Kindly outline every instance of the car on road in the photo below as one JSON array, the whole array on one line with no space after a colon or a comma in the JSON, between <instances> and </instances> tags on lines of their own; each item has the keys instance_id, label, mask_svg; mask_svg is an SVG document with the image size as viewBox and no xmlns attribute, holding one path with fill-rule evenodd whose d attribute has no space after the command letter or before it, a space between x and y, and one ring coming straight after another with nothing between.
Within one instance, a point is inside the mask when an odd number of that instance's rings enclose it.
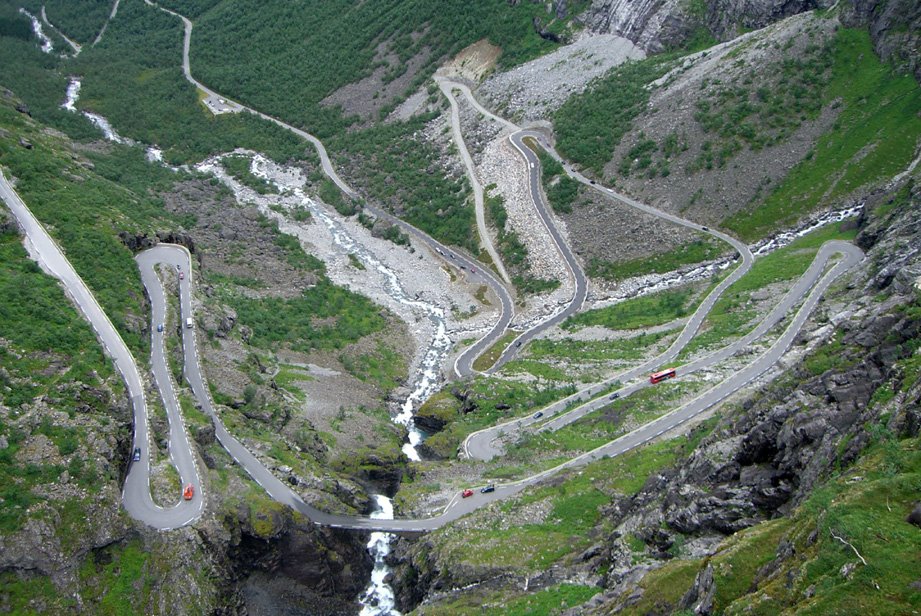
<instances>
[{"instance_id":1,"label":"car on road","mask_svg":"<svg viewBox=\"0 0 921 616\"><path fill-rule=\"evenodd\" d=\"M705 226L703 226L702 229L704 231L709 231L709 228Z\"/></svg>"},{"instance_id":2,"label":"car on road","mask_svg":"<svg viewBox=\"0 0 921 616\"><path fill-rule=\"evenodd\" d=\"M611 394L609 398L611 400L615 400L619 398L619 393L615 392L616 393Z\"/></svg>"},{"instance_id":3,"label":"car on road","mask_svg":"<svg viewBox=\"0 0 921 616\"><path fill-rule=\"evenodd\" d=\"M543 416L543 412L541 411L537 411L532 417L535 419L541 418Z\"/></svg>"},{"instance_id":4,"label":"car on road","mask_svg":"<svg viewBox=\"0 0 921 616\"><path fill-rule=\"evenodd\" d=\"M183 498L186 500L192 500L194 493L194 486L190 483L185 486L183 493Z\"/></svg>"},{"instance_id":5,"label":"car on road","mask_svg":"<svg viewBox=\"0 0 921 616\"><path fill-rule=\"evenodd\" d=\"M481 489L481 493L487 493L494 492L496 488L494 484L488 484Z\"/></svg>"},{"instance_id":6,"label":"car on road","mask_svg":"<svg viewBox=\"0 0 921 616\"><path fill-rule=\"evenodd\" d=\"M473 490L468 488L468 489L463 490L462 495L463 499L468 497L473 496L474 492Z\"/></svg>"},{"instance_id":7,"label":"car on road","mask_svg":"<svg viewBox=\"0 0 921 616\"><path fill-rule=\"evenodd\" d=\"M184 272L180 271L179 272L179 280L183 280L184 278Z\"/></svg>"},{"instance_id":8,"label":"car on road","mask_svg":"<svg viewBox=\"0 0 921 616\"><path fill-rule=\"evenodd\" d=\"M475 268L471 267L470 270L470 271L472 274L476 274L477 273Z\"/></svg>"},{"instance_id":9,"label":"car on road","mask_svg":"<svg viewBox=\"0 0 921 616\"><path fill-rule=\"evenodd\" d=\"M186 319L186 328L190 328L189 329L193 328L194 324L193 319L190 317Z\"/></svg>"},{"instance_id":10,"label":"car on road","mask_svg":"<svg viewBox=\"0 0 921 616\"><path fill-rule=\"evenodd\" d=\"M590 184L594 185L596 184L595 180L590 180Z\"/></svg>"},{"instance_id":11,"label":"car on road","mask_svg":"<svg viewBox=\"0 0 921 616\"><path fill-rule=\"evenodd\" d=\"M133 456L133 461L137 462L140 461L141 457L141 449L138 447L134 449Z\"/></svg>"},{"instance_id":12,"label":"car on road","mask_svg":"<svg viewBox=\"0 0 921 616\"><path fill-rule=\"evenodd\" d=\"M157 329L158 332L163 332L164 330L164 326L161 322L161 324L158 324Z\"/></svg>"}]
</instances>

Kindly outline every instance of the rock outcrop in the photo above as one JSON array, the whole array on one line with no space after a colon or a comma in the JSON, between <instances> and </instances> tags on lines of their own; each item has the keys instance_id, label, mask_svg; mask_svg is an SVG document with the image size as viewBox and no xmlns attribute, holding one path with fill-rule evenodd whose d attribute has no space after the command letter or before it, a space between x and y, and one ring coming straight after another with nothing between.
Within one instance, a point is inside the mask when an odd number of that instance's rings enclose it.
<instances>
[{"instance_id":1,"label":"rock outcrop","mask_svg":"<svg viewBox=\"0 0 921 616\"><path fill-rule=\"evenodd\" d=\"M648 52L654 53L683 45L701 30L721 41L730 40L746 30L761 28L779 20L808 10L830 6L829 0L703 0L699 2L686 2L682 0L641 0L637 2L629 0L595 0L592 5L579 19L593 32L617 34L629 39Z\"/></svg>"}]
</instances>

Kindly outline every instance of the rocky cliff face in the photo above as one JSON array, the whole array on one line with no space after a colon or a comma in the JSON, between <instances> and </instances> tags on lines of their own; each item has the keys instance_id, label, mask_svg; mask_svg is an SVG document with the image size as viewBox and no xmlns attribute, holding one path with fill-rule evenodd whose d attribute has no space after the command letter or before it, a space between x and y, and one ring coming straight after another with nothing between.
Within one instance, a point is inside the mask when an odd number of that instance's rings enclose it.
<instances>
[{"instance_id":1,"label":"rocky cliff face","mask_svg":"<svg viewBox=\"0 0 921 616\"><path fill-rule=\"evenodd\" d=\"M628 38L648 52L654 53L683 45L697 33L703 31L721 41L729 40L747 30L760 28L786 17L809 10L829 6L828 0L700 0L692 2L681 0L595 0L592 5L580 18L588 29L597 33L613 33Z\"/></svg>"},{"instance_id":2,"label":"rocky cliff face","mask_svg":"<svg viewBox=\"0 0 921 616\"><path fill-rule=\"evenodd\" d=\"M912 72L917 80L921 82L921 10L921 4L913 0L851 0L843 4L842 21L851 26L868 26L876 51L880 57L893 63L898 70Z\"/></svg>"}]
</instances>

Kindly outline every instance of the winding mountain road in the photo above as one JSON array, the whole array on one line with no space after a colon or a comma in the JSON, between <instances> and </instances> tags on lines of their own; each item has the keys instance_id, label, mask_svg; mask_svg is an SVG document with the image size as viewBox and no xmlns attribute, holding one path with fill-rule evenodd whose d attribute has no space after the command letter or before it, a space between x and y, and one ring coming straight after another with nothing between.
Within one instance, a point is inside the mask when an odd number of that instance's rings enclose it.
<instances>
[{"instance_id":1,"label":"winding mountain road","mask_svg":"<svg viewBox=\"0 0 921 616\"><path fill-rule=\"evenodd\" d=\"M203 511L202 490L198 490L191 501L180 500L173 507L163 508L154 503L149 489L150 459L149 454L151 443L144 381L134 357L92 293L57 244L31 212L0 170L0 196L10 209L24 235L24 243L29 254L45 271L60 281L71 300L91 325L105 350L124 380L132 408L134 428L133 447L142 448L141 461L130 463L123 490L123 504L132 517L160 530L173 529L196 521ZM198 475L192 460L192 451L184 432L183 423L178 414L178 404L171 407L167 401L170 424L169 448L171 457L183 481L198 486ZM163 389L168 380L157 380L166 401L172 392L171 388Z\"/></svg>"},{"instance_id":2,"label":"winding mountain road","mask_svg":"<svg viewBox=\"0 0 921 616\"><path fill-rule=\"evenodd\" d=\"M782 334L769 349L727 379L699 395L693 400L630 433L557 466L522 480L498 485L493 493L478 493L472 498L463 499L456 495L441 514L429 518L384 520L367 517L326 513L309 505L287 484L278 478L235 438L228 433L215 409L200 370L195 336L193 329L183 328L185 375L200 406L214 421L216 438L234 459L272 498L297 510L317 524L341 528L395 532L422 532L436 529L494 501L506 498L559 472L589 463L602 457L618 455L637 447L683 424L718 403L762 374L777 362L792 342L829 285L862 260L863 252L851 243L833 240L822 246L809 269L800 279L782 303L748 336L752 339L765 333L779 321L780 316L805 297L805 301ZM143 268L159 263L167 263L190 272L191 262L189 254L182 246L160 245L143 253L138 259ZM191 317L191 283L179 286L182 322ZM843 256L827 273L821 275L834 255ZM725 349L719 359L729 357L736 349ZM154 345L164 346L164 337L154 337Z\"/></svg>"},{"instance_id":3,"label":"winding mountain road","mask_svg":"<svg viewBox=\"0 0 921 616\"><path fill-rule=\"evenodd\" d=\"M195 328L182 327L185 376L200 406L214 421L216 437L225 449L272 498L299 511L318 524L344 528L398 532L419 532L435 529L493 501L505 498L554 474L601 458L626 452L683 424L763 374L783 355L830 284L863 259L863 253L856 247L843 241L823 244L810 268L777 307L742 341L686 366L683 370L701 369L726 358L775 326L797 303L803 303L779 338L760 356L727 379L678 408L624 436L524 480L498 485L495 491L462 500L458 494L440 515L423 519L386 520L326 513L307 504L224 428L201 373ZM141 462L130 465L122 501L130 515L156 528L168 529L190 523L202 515L204 495L166 361L165 338L155 326L165 321L167 300L156 267L162 263L187 273L179 282L180 323L192 317L192 274L190 254L182 247L162 244L138 255L137 260L152 306L152 370L170 420L170 455L184 482L197 486L195 497L164 509L152 502L149 487L149 447L148 410L144 396L144 383L135 360L88 288L51 238L0 173L0 194L22 227L29 254L58 279L91 325L125 381L134 411L135 446L142 448ZM707 296L672 346L664 354L631 371L615 376L605 383L646 372L652 364L676 355L694 334L720 294L747 271L753 259L747 247L735 239L638 202L595 184L563 163L569 176L626 204L681 225L711 234L735 246L743 262ZM448 262L480 270L474 275L485 281L500 299L502 310L497 325L459 358L454 367L460 376L472 374L472 360L504 332L512 316L511 298L501 281L472 258L446 247L414 227L371 205L366 209L416 237ZM533 137L554 157L560 159L541 133L535 131L517 131L511 140L529 165L532 196L576 282L582 276L581 300L578 283L571 306L538 326L539 332L579 309L584 298L584 274L554 226L541 192L536 158L523 143L524 137ZM183 69L187 79L229 110L250 112L290 130L314 144L324 170L343 192L353 198L358 194L337 175L321 142L308 133L218 95L193 79L189 69L189 43L193 24L180 14L157 7L183 20L185 27ZM548 408L546 413L559 416L544 429L555 429L595 409L587 404L565 415L560 413L568 403L606 387L602 382ZM488 457L499 433L519 424L516 420L472 436L464 443L470 457ZM508 126L515 126L483 109L465 86L453 84L484 113ZM843 257L823 275L828 263L836 255ZM517 345L503 354L507 362Z\"/></svg>"}]
</instances>

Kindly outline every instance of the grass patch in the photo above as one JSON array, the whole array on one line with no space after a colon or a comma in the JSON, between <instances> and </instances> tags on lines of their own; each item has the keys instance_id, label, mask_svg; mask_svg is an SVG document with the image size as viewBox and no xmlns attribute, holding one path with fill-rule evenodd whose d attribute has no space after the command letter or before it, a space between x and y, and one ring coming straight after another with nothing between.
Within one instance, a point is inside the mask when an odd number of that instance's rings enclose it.
<instances>
[{"instance_id":1,"label":"grass patch","mask_svg":"<svg viewBox=\"0 0 921 616\"><path fill-rule=\"evenodd\" d=\"M590 277L613 281L651 273L665 273L673 271L683 266L716 259L726 252L726 246L721 242L709 236L701 235L699 239L677 246L671 251L631 260L613 262L594 257L589 262L587 272Z\"/></svg>"},{"instance_id":2,"label":"grass patch","mask_svg":"<svg viewBox=\"0 0 921 616\"><path fill-rule=\"evenodd\" d=\"M251 169L252 157L245 155L236 155L225 156L219 162L229 174L243 185L248 187L263 195L268 194L276 194L277 190L272 182L266 179L261 178L252 173Z\"/></svg>"},{"instance_id":3,"label":"grass patch","mask_svg":"<svg viewBox=\"0 0 921 616\"><path fill-rule=\"evenodd\" d=\"M680 359L686 359L702 349L709 348L725 343L728 338L743 335L751 328L744 327L755 318L756 312L749 307L752 293L774 283L794 280L805 272L814 259L819 247L827 241L834 239L850 240L857 236L855 230L841 230L844 224L832 224L813 231L790 244L765 256L756 259L750 271L727 289L713 307L698 332L681 353Z\"/></svg>"},{"instance_id":4,"label":"grass patch","mask_svg":"<svg viewBox=\"0 0 921 616\"><path fill-rule=\"evenodd\" d=\"M921 98L917 84L911 75L899 75L877 58L866 30L839 28L834 40L832 76L824 95L823 104L841 107L833 130L822 136L811 155L793 168L782 183L762 202L723 221L722 225L746 240L754 240L777 228L794 224L804 213L839 202L841 198L882 179L891 177L904 168L912 158L921 132Z\"/></svg>"},{"instance_id":5,"label":"grass patch","mask_svg":"<svg viewBox=\"0 0 921 616\"><path fill-rule=\"evenodd\" d=\"M527 384L495 378L477 377L468 384L466 390L475 407L471 412L457 416L455 420L447 424L443 430L429 437L426 441L427 446L443 457L452 458L456 456L457 448L469 433L493 425L507 418L524 415L530 412L576 392L575 385L555 386Z\"/></svg>"},{"instance_id":6,"label":"grass patch","mask_svg":"<svg viewBox=\"0 0 921 616\"><path fill-rule=\"evenodd\" d=\"M585 327L600 326L615 330L627 330L651 327L664 324L683 317L692 312L691 300L694 295L692 289L682 288L674 290L665 290L650 295L633 298L607 307L581 312L565 320L561 327L568 331L577 331Z\"/></svg>"},{"instance_id":7,"label":"grass patch","mask_svg":"<svg viewBox=\"0 0 921 616\"><path fill-rule=\"evenodd\" d=\"M308 351L314 349L337 349L383 329L388 321L380 315L380 308L363 296L334 285L325 278L312 287L305 289L300 296L288 299L272 297L256 299L224 291L220 294L223 301L237 312L239 323L252 329L251 344L261 348L274 349L283 343L293 350Z\"/></svg>"},{"instance_id":8,"label":"grass patch","mask_svg":"<svg viewBox=\"0 0 921 616\"><path fill-rule=\"evenodd\" d=\"M348 373L365 382L373 382L384 392L390 391L406 381L408 368L401 355L392 348L382 343L378 343L374 351L363 353L343 353L338 357Z\"/></svg>"},{"instance_id":9,"label":"grass patch","mask_svg":"<svg viewBox=\"0 0 921 616\"><path fill-rule=\"evenodd\" d=\"M473 369L481 372L487 370L492 367L512 341L518 336L520 332L510 330L505 333L473 362Z\"/></svg>"},{"instance_id":10,"label":"grass patch","mask_svg":"<svg viewBox=\"0 0 921 616\"><path fill-rule=\"evenodd\" d=\"M554 359L562 361L570 360L577 361L586 361L635 360L644 357L650 348L664 338L670 335L669 331L647 334L640 334L634 337L610 340L590 341L567 339L558 340L538 339L533 341L527 346L527 359L543 360Z\"/></svg>"},{"instance_id":11,"label":"grass patch","mask_svg":"<svg viewBox=\"0 0 921 616\"><path fill-rule=\"evenodd\" d=\"M584 167L599 177L622 138L631 129L633 120L646 109L651 94L647 86L670 70L674 63L674 56L661 54L639 61L629 61L613 69L606 75L593 81L583 94L572 96L553 116L554 131L557 136L557 146L561 155Z\"/></svg>"}]
</instances>

